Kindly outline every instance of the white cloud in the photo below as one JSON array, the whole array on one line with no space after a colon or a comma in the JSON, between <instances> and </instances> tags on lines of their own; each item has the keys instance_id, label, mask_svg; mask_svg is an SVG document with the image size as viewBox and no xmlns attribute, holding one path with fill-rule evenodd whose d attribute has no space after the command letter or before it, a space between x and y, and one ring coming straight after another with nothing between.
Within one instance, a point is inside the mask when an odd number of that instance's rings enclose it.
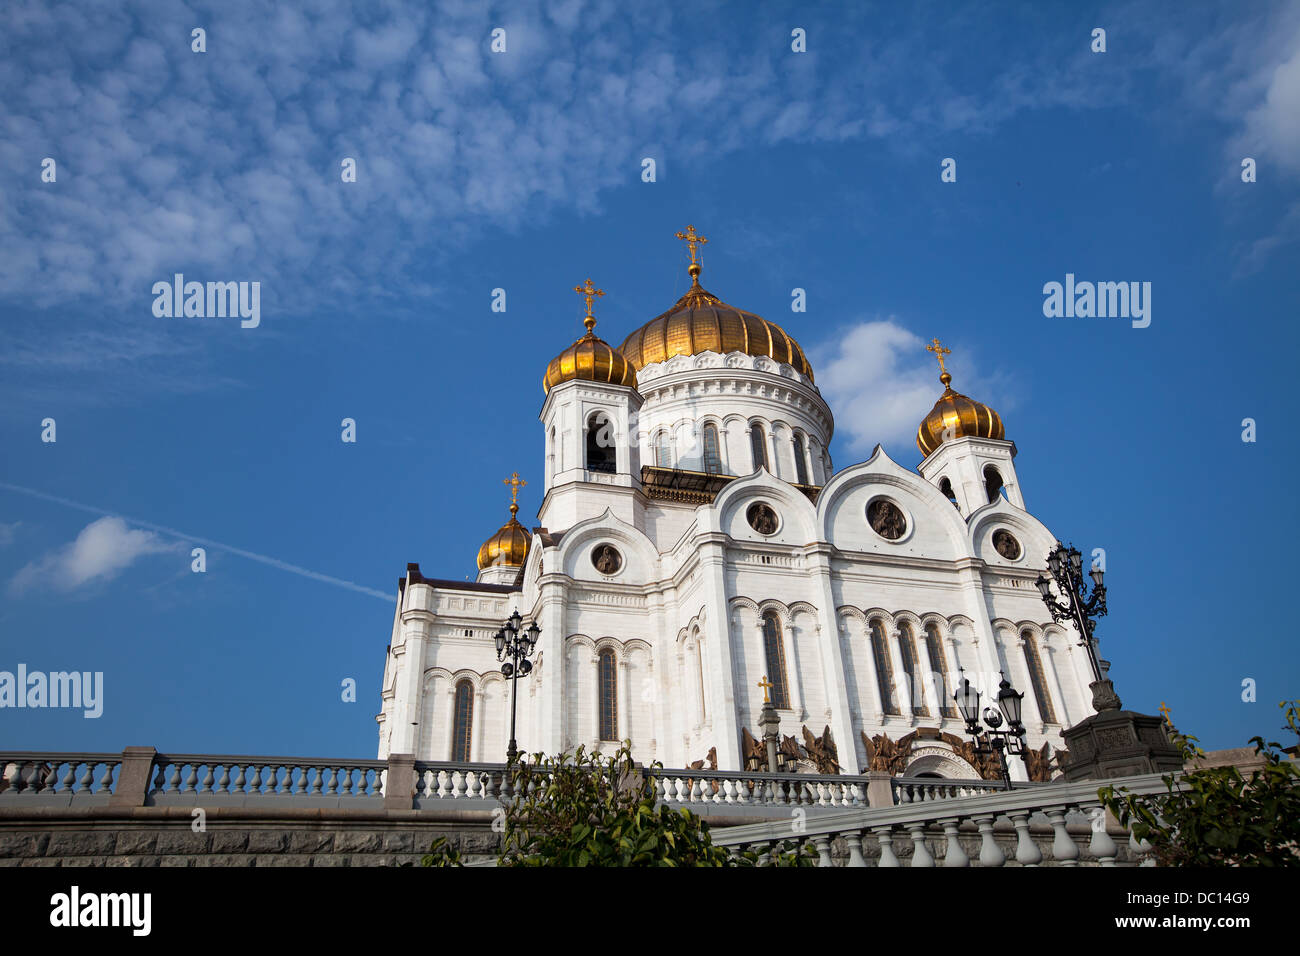
<instances>
[{"instance_id":1,"label":"white cloud","mask_svg":"<svg viewBox=\"0 0 1300 956\"><path fill-rule=\"evenodd\" d=\"M901 326L893 315L886 320L864 321L852 326L837 340L809 350L820 390L835 415L837 432L853 454L866 457L878 442L894 460L907 464L920 455L915 446L916 428L943 392L935 357L925 350L928 341ZM998 407L974 369L969 353L957 349L961 357L956 365L946 356L957 390Z\"/></svg>"},{"instance_id":2,"label":"white cloud","mask_svg":"<svg viewBox=\"0 0 1300 956\"><path fill-rule=\"evenodd\" d=\"M16 533L22 522L14 522L12 523L0 523L0 548L6 547L14 541Z\"/></svg>"},{"instance_id":3,"label":"white cloud","mask_svg":"<svg viewBox=\"0 0 1300 956\"><path fill-rule=\"evenodd\" d=\"M10 593L20 593L40 583L59 590L70 590L97 579L109 580L144 555L175 550L177 545L164 541L154 532L129 529L121 518L103 517L86 526L71 543L22 568L10 582Z\"/></svg>"}]
</instances>

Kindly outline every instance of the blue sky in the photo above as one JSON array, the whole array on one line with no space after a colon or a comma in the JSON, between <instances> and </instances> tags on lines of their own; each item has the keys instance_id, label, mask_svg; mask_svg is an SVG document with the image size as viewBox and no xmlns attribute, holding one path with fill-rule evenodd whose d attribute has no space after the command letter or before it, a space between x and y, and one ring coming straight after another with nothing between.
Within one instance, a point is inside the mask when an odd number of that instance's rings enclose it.
<instances>
[{"instance_id":1,"label":"blue sky","mask_svg":"<svg viewBox=\"0 0 1300 956\"><path fill-rule=\"evenodd\" d=\"M524 519L540 502L542 373L548 360L581 333L581 300L569 290L590 275L603 290L597 333L616 343L685 291L685 251L672 234L692 222L707 236L704 285L727 301L778 321L805 346L836 417L836 469L866 458L878 440L903 465L920 460L911 433L941 390L923 343L935 335L950 347L954 386L1002 411L1028 507L1063 539L1106 550L1111 613L1098 632L1125 705L1148 712L1167 700L1180 727L1221 748L1278 731L1277 700L1298 695L1299 659L1275 606L1288 592L1297 516L1290 415L1300 274L1300 8L1292 4L842 4L573 3L323 5L309 18L278 4L8 4L0 54L0 669L104 671L104 714L0 710L0 746L25 749L116 750L133 743L180 751L371 756L396 580L413 560L430 576L472 577L476 547L508 517L502 478L520 471ZM179 271L196 280L261 282L261 322L153 316L151 286ZM1044 318L1042 285L1065 278L1152 283L1152 321ZM209 542L206 574L189 571L194 540ZM340 182L341 158L357 159L357 183ZM790 312L793 287L807 290L808 312ZM357 443L340 442L342 418L357 420ZM944 157L957 159L957 183L939 181ZM1257 160L1258 182L1241 182L1242 157ZM193 27L207 29L207 53L191 52ZM506 53L489 52L493 28L506 29ZM1089 51L1094 27L1107 30L1106 53ZM56 419L57 443L40 441L42 419ZM793 28L807 31L807 53L790 51ZM507 312L490 311L492 289L506 289ZM656 159L657 182L641 181L642 158ZM359 701L342 702L339 682L351 677ZM41 182L43 158L56 159L57 181ZM1257 420L1257 442L1241 441L1245 417Z\"/></svg>"}]
</instances>

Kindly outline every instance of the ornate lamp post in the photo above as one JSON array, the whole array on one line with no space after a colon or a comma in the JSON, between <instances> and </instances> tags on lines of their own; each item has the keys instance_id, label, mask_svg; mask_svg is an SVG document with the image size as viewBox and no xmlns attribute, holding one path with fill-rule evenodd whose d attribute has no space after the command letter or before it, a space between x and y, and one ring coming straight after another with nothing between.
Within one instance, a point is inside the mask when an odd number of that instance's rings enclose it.
<instances>
[{"instance_id":1,"label":"ornate lamp post","mask_svg":"<svg viewBox=\"0 0 1300 956\"><path fill-rule=\"evenodd\" d=\"M517 688L517 680L531 673L532 665L528 658L535 648L541 630L535 622L523 628L521 615L515 610L495 635L495 641L498 661L504 661L501 671L511 682L511 714L510 739L507 754L507 764L514 764L518 755L515 736Z\"/></svg>"},{"instance_id":2,"label":"ornate lamp post","mask_svg":"<svg viewBox=\"0 0 1300 956\"><path fill-rule=\"evenodd\" d=\"M1023 693L1016 692L1003 675L997 696L998 710L986 706L982 715L986 729L980 727L979 693L963 675L961 685L953 695L966 725L967 732L973 739L976 753L986 755L996 753L1005 785L1010 790L1011 780L1005 754L1019 755L1025 760L1024 727L1021 721ZM1008 730L999 730L1005 720Z\"/></svg>"},{"instance_id":3,"label":"ornate lamp post","mask_svg":"<svg viewBox=\"0 0 1300 956\"><path fill-rule=\"evenodd\" d=\"M1046 559L1051 579L1040 575L1035 582L1049 611L1057 622L1069 620L1080 633L1079 647L1085 647L1094 678L1090 686L1093 693L1093 709L1099 713L1106 710L1119 710L1122 705L1098 658L1094 634L1095 618L1107 615L1106 589L1103 583L1104 572L1097 567L1088 572L1094 585L1089 595L1082 571L1082 557L1078 549L1057 543ZM1052 584L1064 600L1058 600L1052 592Z\"/></svg>"}]
</instances>

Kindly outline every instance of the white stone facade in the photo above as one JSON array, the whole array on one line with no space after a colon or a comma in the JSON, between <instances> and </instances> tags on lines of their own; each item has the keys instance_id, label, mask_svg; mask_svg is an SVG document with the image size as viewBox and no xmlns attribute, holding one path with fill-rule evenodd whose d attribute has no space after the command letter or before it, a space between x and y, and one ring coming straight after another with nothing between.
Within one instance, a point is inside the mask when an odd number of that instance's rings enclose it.
<instances>
[{"instance_id":1,"label":"white stone facade","mask_svg":"<svg viewBox=\"0 0 1300 956\"><path fill-rule=\"evenodd\" d=\"M682 768L715 748L720 770L742 769L741 728L759 736L760 680L772 676L763 615L776 614L785 669L781 733L801 739L804 725L817 735L829 726L843 772L858 773L868 762L861 734L897 739L922 726L964 737L964 726L949 705L959 665L992 704L1000 670L1023 693L1029 746L1060 745L1059 730L1090 715L1089 662L1075 635L1050 621L1034 583L1056 538L1024 508L1010 441L965 437L945 442L914 471L896 464L879 446L869 460L832 473L828 448L833 428L832 415L812 381L766 357L706 354L674 358L638 371L638 390L576 379L551 388L540 415L546 435L545 495L522 574L487 568L476 585L427 580L412 570L399 596L383 683L378 756L406 752L431 761L456 758L457 685L472 700L467 753L472 761L503 762L509 734L509 684L500 673L492 637L512 610L542 627L533 674L520 680L516 735L521 751L555 753L582 745L610 753L626 737L637 759ZM670 500L642 483L642 465L660 464L666 448L672 469L705 472L699 436L705 423L718 428L722 475L735 475L709 500ZM607 417L618 440L613 474L586 469L587 427L596 412ZM950 777L976 775L935 740L913 753L914 769ZM872 529L866 509L878 496L890 499L907 519L902 535L891 541ZM892 706L884 697L870 634L873 620L885 636L886 665L900 680ZM612 652L612 720L601 735L601 655ZM755 530L746 515L756 501L771 506L777 523L768 535ZM614 546L621 565L609 575L593 566L593 549ZM761 427L769 468L755 471L750 428ZM1009 559L992 544L995 531L1009 532L1020 553ZM934 643L942 647L943 684L927 679ZM1033 658L1048 705L1041 708L1030 670ZM995 467L1002 493L988 491L988 467ZM1015 759L1012 775L1024 779L1023 763ZM795 449L803 450L804 488Z\"/></svg>"}]
</instances>

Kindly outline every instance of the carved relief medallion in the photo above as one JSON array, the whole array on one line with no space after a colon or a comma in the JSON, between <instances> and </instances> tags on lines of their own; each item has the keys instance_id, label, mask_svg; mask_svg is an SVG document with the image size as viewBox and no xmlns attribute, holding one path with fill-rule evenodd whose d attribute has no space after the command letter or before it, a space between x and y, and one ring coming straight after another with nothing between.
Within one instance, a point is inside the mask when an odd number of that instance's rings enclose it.
<instances>
[{"instance_id":1,"label":"carved relief medallion","mask_svg":"<svg viewBox=\"0 0 1300 956\"><path fill-rule=\"evenodd\" d=\"M746 514L748 522L754 530L763 535L770 535L776 532L778 524L777 514L771 506L761 501L750 506Z\"/></svg>"},{"instance_id":2,"label":"carved relief medallion","mask_svg":"<svg viewBox=\"0 0 1300 956\"><path fill-rule=\"evenodd\" d=\"M887 499L879 498L872 501L867 507L867 517L870 525L875 532L888 540L898 540L904 535L907 526L906 519L898 505Z\"/></svg>"},{"instance_id":3,"label":"carved relief medallion","mask_svg":"<svg viewBox=\"0 0 1300 956\"><path fill-rule=\"evenodd\" d=\"M612 545L602 544L593 549L591 559L596 570L605 575L613 575L621 568L622 560L621 555Z\"/></svg>"},{"instance_id":4,"label":"carved relief medallion","mask_svg":"<svg viewBox=\"0 0 1300 956\"><path fill-rule=\"evenodd\" d=\"M1021 547L1017 539L1008 531L1004 529L1000 529L994 532L992 539L995 550L1003 557L1009 560L1017 560L1022 554Z\"/></svg>"}]
</instances>

